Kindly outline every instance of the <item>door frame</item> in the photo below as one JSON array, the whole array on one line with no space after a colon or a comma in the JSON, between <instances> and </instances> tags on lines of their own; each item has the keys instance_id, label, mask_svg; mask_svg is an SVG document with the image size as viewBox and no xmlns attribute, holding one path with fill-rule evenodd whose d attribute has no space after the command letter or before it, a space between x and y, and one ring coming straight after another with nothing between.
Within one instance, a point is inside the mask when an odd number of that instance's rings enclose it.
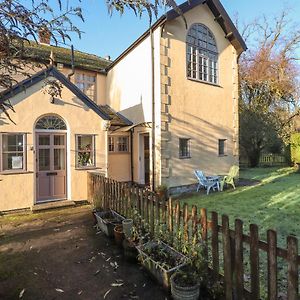
<instances>
[{"instance_id":1,"label":"door frame","mask_svg":"<svg viewBox=\"0 0 300 300\"><path fill-rule=\"evenodd\" d=\"M150 139L150 132L144 132L146 131L142 132L139 132L138 135L138 179L138 183L141 184L145 184L145 166L144 147L144 140L145 136L148 136L149 138L149 173L150 171L149 178L151 184L151 149L150 144L151 146Z\"/></svg>"},{"instance_id":2,"label":"door frame","mask_svg":"<svg viewBox=\"0 0 300 300\"><path fill-rule=\"evenodd\" d=\"M58 201L69 199L71 193L70 192L70 182L71 182L69 177L70 171L70 159L69 155L70 143L69 137L68 130L36 129L34 129L33 147L34 151L34 205L44 203ZM37 134L41 133L42 133L65 134L65 138L66 146L65 150L66 164L66 196L64 199L60 199L38 200L38 195L37 191L38 187L38 182L37 178L38 168L37 146L38 141L37 136Z\"/></svg>"}]
</instances>

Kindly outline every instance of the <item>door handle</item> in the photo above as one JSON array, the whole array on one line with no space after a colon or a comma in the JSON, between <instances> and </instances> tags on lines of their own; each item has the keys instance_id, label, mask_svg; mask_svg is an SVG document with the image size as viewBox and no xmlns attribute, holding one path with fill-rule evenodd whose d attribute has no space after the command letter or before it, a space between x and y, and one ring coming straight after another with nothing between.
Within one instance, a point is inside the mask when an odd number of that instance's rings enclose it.
<instances>
[{"instance_id":1,"label":"door handle","mask_svg":"<svg viewBox=\"0 0 300 300\"><path fill-rule=\"evenodd\" d=\"M45 174L48 176L52 176L57 175L57 172L49 172Z\"/></svg>"}]
</instances>

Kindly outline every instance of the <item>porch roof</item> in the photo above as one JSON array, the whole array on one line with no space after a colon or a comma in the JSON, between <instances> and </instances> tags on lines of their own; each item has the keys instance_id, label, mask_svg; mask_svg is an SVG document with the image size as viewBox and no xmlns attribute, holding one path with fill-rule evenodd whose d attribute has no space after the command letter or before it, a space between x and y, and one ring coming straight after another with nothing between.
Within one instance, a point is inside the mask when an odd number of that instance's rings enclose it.
<instances>
[{"instance_id":1,"label":"porch roof","mask_svg":"<svg viewBox=\"0 0 300 300\"><path fill-rule=\"evenodd\" d=\"M152 122L142 122L144 123L133 124L133 125L121 127L114 130L111 132L114 133L127 132L136 127L143 127L152 128Z\"/></svg>"}]
</instances>

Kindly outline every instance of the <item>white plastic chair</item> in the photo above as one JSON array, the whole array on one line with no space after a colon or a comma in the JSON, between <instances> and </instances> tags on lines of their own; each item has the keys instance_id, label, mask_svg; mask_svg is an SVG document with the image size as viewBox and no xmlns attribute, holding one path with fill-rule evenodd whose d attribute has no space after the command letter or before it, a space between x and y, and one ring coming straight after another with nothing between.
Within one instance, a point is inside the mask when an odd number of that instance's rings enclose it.
<instances>
[{"instance_id":1,"label":"white plastic chair","mask_svg":"<svg viewBox=\"0 0 300 300\"><path fill-rule=\"evenodd\" d=\"M195 170L194 173L197 179L198 179L198 183L197 192L199 191L201 187L204 187L206 190L208 195L212 187L213 190L217 189L218 191L220 190L219 181L219 180L215 178L211 179L205 176L203 172L199 170Z\"/></svg>"}]
</instances>

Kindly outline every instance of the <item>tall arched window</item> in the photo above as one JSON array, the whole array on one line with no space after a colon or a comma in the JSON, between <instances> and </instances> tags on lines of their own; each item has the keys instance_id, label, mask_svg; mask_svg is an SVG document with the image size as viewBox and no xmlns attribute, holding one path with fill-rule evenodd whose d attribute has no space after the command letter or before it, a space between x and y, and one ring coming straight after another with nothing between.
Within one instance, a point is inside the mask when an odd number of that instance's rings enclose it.
<instances>
[{"instance_id":1,"label":"tall arched window","mask_svg":"<svg viewBox=\"0 0 300 300\"><path fill-rule=\"evenodd\" d=\"M215 39L212 33L204 24L192 24L188 31L186 43L187 51L187 77L193 79L207 82L215 84L219 83L218 82L218 51Z\"/></svg>"}]
</instances>

